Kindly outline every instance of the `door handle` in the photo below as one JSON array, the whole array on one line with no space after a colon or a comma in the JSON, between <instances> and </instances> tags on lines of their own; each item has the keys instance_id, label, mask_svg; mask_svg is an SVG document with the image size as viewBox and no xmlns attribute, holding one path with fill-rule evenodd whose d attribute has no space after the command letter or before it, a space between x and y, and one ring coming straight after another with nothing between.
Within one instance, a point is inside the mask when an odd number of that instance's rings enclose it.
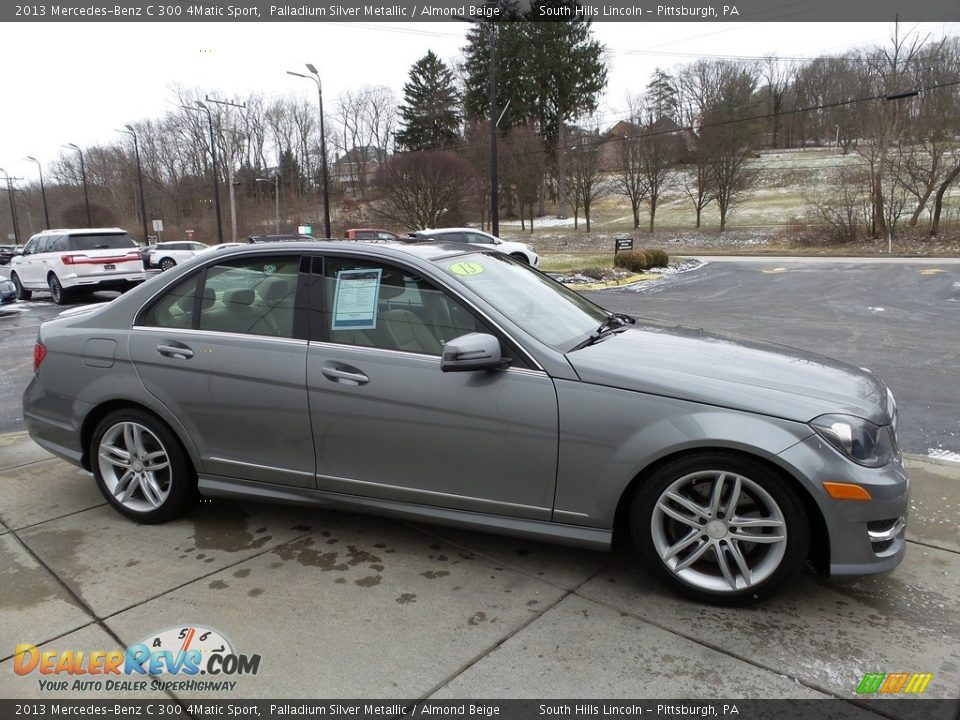
<instances>
[{"instance_id":1,"label":"door handle","mask_svg":"<svg viewBox=\"0 0 960 720\"><path fill-rule=\"evenodd\" d=\"M321 372L330 380L344 384L353 385L362 385L369 382L369 378L364 374L360 372L353 372L342 370L332 367L322 367Z\"/></svg>"},{"instance_id":2,"label":"door handle","mask_svg":"<svg viewBox=\"0 0 960 720\"><path fill-rule=\"evenodd\" d=\"M192 358L194 354L190 348L180 345L167 345L161 344L156 347L158 353L163 356L183 360Z\"/></svg>"}]
</instances>

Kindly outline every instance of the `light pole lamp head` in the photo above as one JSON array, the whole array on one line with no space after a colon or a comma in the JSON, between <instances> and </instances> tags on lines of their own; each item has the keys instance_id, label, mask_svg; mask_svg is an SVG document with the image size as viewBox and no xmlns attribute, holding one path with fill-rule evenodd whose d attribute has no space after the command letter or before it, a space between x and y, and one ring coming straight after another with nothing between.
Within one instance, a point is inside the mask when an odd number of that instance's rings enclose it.
<instances>
[{"instance_id":1,"label":"light pole lamp head","mask_svg":"<svg viewBox=\"0 0 960 720\"><path fill-rule=\"evenodd\" d=\"M207 110L208 109L206 105L201 101L196 99L195 103L201 108L205 110Z\"/></svg>"},{"instance_id":2,"label":"light pole lamp head","mask_svg":"<svg viewBox=\"0 0 960 720\"><path fill-rule=\"evenodd\" d=\"M68 143L63 145L63 147L79 151L81 151L81 149L76 144L72 143Z\"/></svg>"},{"instance_id":3,"label":"light pole lamp head","mask_svg":"<svg viewBox=\"0 0 960 720\"><path fill-rule=\"evenodd\" d=\"M309 72L315 75L319 75L318 71L317 70L314 65L310 63L306 63L306 66Z\"/></svg>"},{"instance_id":4,"label":"light pole lamp head","mask_svg":"<svg viewBox=\"0 0 960 720\"><path fill-rule=\"evenodd\" d=\"M38 164L39 165L40 164L39 160L32 156L25 156L24 160L28 160Z\"/></svg>"},{"instance_id":5,"label":"light pole lamp head","mask_svg":"<svg viewBox=\"0 0 960 720\"><path fill-rule=\"evenodd\" d=\"M298 77L305 78L309 79L309 76L293 71L286 71L287 74L290 75Z\"/></svg>"},{"instance_id":6,"label":"light pole lamp head","mask_svg":"<svg viewBox=\"0 0 960 720\"><path fill-rule=\"evenodd\" d=\"M135 135L134 127L130 124L126 124L124 127L130 134Z\"/></svg>"}]
</instances>

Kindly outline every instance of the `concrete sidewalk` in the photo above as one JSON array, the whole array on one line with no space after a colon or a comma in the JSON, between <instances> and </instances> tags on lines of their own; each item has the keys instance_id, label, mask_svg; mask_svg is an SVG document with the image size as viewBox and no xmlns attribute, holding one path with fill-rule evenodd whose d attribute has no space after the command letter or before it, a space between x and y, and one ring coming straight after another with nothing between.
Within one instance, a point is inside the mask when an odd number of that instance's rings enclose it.
<instances>
[{"instance_id":1,"label":"concrete sidewalk","mask_svg":"<svg viewBox=\"0 0 960 720\"><path fill-rule=\"evenodd\" d=\"M757 609L725 609L688 603L662 591L626 553L609 555L342 513L215 501L202 503L186 518L162 526L137 526L103 503L91 477L48 455L21 432L0 436L0 698L140 696L137 692L43 693L36 674L16 676L12 658L16 643L31 642L44 649L93 651L123 648L171 627L202 626L220 630L240 652L262 655L260 674L240 678L232 697L366 697L411 699L429 697L529 697L850 698L866 672L933 672L926 696L956 698L960 689L960 466L910 457L913 496L907 560L890 575L826 582L807 572L785 593ZM890 714L907 716L909 703L893 703Z\"/></svg>"}]
</instances>

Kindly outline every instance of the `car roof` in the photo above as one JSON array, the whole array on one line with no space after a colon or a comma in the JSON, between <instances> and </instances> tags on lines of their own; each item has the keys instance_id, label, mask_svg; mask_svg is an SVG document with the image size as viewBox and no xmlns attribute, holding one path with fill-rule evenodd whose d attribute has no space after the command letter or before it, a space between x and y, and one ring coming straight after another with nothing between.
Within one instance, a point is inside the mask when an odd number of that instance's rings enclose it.
<instances>
[{"instance_id":1,"label":"car roof","mask_svg":"<svg viewBox=\"0 0 960 720\"><path fill-rule=\"evenodd\" d=\"M115 227L110 228L75 228L47 229L35 234L37 236L53 234L60 235L64 234L77 235L112 234L129 234L128 231Z\"/></svg>"},{"instance_id":2,"label":"car roof","mask_svg":"<svg viewBox=\"0 0 960 720\"><path fill-rule=\"evenodd\" d=\"M465 243L442 242L430 243L373 243L350 241L330 241L315 240L282 243L282 251L296 250L307 251L344 252L348 254L357 254L357 250L367 250L372 255L400 260L410 256L429 261L462 254L479 252L476 247ZM249 244L242 247L227 248L226 253L240 255L275 251L277 247L264 244Z\"/></svg>"}]
</instances>

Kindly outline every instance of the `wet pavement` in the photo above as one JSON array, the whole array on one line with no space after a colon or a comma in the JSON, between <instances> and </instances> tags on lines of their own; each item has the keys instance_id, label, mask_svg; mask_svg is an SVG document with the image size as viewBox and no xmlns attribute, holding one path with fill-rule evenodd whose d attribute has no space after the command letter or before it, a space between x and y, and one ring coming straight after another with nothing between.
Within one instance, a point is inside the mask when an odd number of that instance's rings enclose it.
<instances>
[{"instance_id":1,"label":"wet pavement","mask_svg":"<svg viewBox=\"0 0 960 720\"><path fill-rule=\"evenodd\" d=\"M0 436L0 697L75 697L78 693L41 691L36 673L22 677L12 672L14 645L29 641L44 650L113 650L153 637L162 629L193 626L216 629L240 652L262 655L259 674L237 678L235 697L480 698L527 697L852 698L864 672L932 672L926 696L956 698L960 684L960 537L956 523L960 466L909 457L913 494L907 559L889 575L826 581L807 569L787 591L760 607L730 610L682 601L659 587L624 549L610 555L355 514L214 500L199 503L187 517L164 525L142 526L124 519L101 501L91 476L45 454L23 432ZM909 717L911 702L889 704L887 717ZM130 698L158 693L149 689L119 693ZM118 692L92 692L84 697L117 697ZM205 697L205 692L174 693L179 698Z\"/></svg>"}]
</instances>

